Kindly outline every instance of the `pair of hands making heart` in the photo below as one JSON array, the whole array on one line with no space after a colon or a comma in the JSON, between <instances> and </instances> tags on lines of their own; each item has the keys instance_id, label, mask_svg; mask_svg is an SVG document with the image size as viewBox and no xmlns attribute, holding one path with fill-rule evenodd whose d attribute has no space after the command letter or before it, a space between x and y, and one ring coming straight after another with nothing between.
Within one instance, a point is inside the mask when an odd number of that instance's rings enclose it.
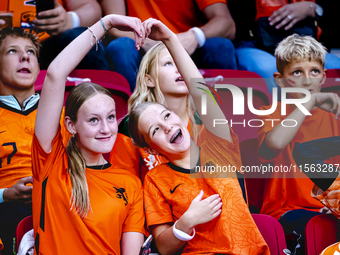
<instances>
[{"instance_id":1,"label":"pair of hands making heart","mask_svg":"<svg viewBox=\"0 0 340 255\"><path fill-rule=\"evenodd\" d=\"M171 30L158 20L151 18L148 19L143 22L138 18L130 17L119 15L109 15L109 23L111 27L114 27L122 31L130 31L134 32L135 46L138 51L144 44L147 37L153 40L160 41L164 41L168 40L175 35Z\"/></svg>"}]
</instances>

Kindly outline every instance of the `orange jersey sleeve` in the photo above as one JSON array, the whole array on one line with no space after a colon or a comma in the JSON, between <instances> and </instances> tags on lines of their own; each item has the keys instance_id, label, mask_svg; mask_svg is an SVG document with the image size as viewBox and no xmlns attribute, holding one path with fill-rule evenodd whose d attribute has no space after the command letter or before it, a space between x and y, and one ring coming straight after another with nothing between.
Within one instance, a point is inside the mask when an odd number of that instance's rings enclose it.
<instances>
[{"instance_id":1,"label":"orange jersey sleeve","mask_svg":"<svg viewBox=\"0 0 340 255\"><path fill-rule=\"evenodd\" d=\"M215 3L226 3L226 0L199 0L195 1L191 0L184 0L173 2L174 1L142 0L132 0L126 1L127 11L129 16L137 17L143 21L149 18L153 18L157 19L161 21L170 29L175 33L179 33L184 32L188 30L193 27L198 27L204 24L203 20L201 19L202 15L201 11L202 11L208 6ZM167 10L166 12L163 10Z\"/></svg>"},{"instance_id":2,"label":"orange jersey sleeve","mask_svg":"<svg viewBox=\"0 0 340 255\"><path fill-rule=\"evenodd\" d=\"M114 165L115 167L125 169L129 171L133 174L139 177L143 181L147 172L156 166L169 161L166 158L160 155L152 155L147 153L141 148L133 144L131 138L122 134L118 134L115 144L110 154L110 160Z\"/></svg>"},{"instance_id":3,"label":"orange jersey sleeve","mask_svg":"<svg viewBox=\"0 0 340 255\"><path fill-rule=\"evenodd\" d=\"M141 184L138 178L125 170L114 168L109 162L104 166L86 167L86 176L90 199L91 210L85 219L80 218L70 206L72 184L69 173L68 160L62 136L59 129L52 143L51 153L46 153L40 145L38 139L34 136L32 147L34 185L33 192L33 216L35 239L35 254L120 254L120 244L122 232L137 232L144 233L144 215Z\"/></svg>"},{"instance_id":4,"label":"orange jersey sleeve","mask_svg":"<svg viewBox=\"0 0 340 255\"><path fill-rule=\"evenodd\" d=\"M284 213L290 210L301 209L305 209L314 211L318 211L324 206L319 202L312 198L311 194L314 184L302 171L300 171L293 158L292 153L296 142L300 143L322 138L333 136L338 136L340 132L340 127L334 117L334 114L328 113L318 108L311 111L312 116L307 116L293 139L280 153L277 157L271 160L266 160L260 156L261 163L265 165L272 165L280 170L271 172L269 178L266 182L264 193L264 201L261 209L261 213L270 215L277 219ZM289 106L287 106L287 116L281 116L281 104L278 103L277 109L273 114L265 116L259 116L264 122L263 126L259 128L258 132L259 146L263 143L267 134L277 125L281 125L281 122L294 110ZM340 157L335 157L326 162L340 164ZM276 121L266 121L266 119L276 119ZM262 109L269 109L269 106ZM283 167L285 167L285 171L282 171Z\"/></svg>"},{"instance_id":5,"label":"orange jersey sleeve","mask_svg":"<svg viewBox=\"0 0 340 255\"><path fill-rule=\"evenodd\" d=\"M203 199L214 194L219 194L223 202L222 211L220 215L213 220L209 222L195 226L196 234L192 240L187 242L182 254L197 254L198 252L206 254L269 254L269 250L256 225L252 218L247 206L243 198L241 189L237 178L217 178L221 176L204 172L204 168L200 168L201 173L195 170L185 169L169 163L163 164L148 172L144 185L144 192L145 208L148 227L155 225L174 222L180 218L188 209L193 199L199 194L200 190L204 190L204 195ZM222 139L205 130L206 139L201 145L199 166L228 166L235 163L238 168L241 162L238 147L238 141L237 136L233 134L233 142Z\"/></svg>"},{"instance_id":6,"label":"orange jersey sleeve","mask_svg":"<svg viewBox=\"0 0 340 255\"><path fill-rule=\"evenodd\" d=\"M122 134L118 133L114 146L111 152L110 153L110 161L115 167L125 169L129 171L133 174L139 177L140 175L139 171L140 161L140 156L136 147L132 142L130 137L126 136Z\"/></svg>"}]
</instances>

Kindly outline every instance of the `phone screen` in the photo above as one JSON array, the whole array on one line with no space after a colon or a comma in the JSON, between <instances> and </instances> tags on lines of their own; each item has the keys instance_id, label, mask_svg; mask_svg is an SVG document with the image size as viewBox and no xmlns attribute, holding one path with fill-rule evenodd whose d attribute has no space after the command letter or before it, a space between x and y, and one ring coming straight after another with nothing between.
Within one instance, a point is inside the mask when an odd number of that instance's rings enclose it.
<instances>
[{"instance_id":1,"label":"phone screen","mask_svg":"<svg viewBox=\"0 0 340 255\"><path fill-rule=\"evenodd\" d=\"M54 9L54 1L52 0L36 0L36 10L37 14L42 11L53 9Z\"/></svg>"}]
</instances>

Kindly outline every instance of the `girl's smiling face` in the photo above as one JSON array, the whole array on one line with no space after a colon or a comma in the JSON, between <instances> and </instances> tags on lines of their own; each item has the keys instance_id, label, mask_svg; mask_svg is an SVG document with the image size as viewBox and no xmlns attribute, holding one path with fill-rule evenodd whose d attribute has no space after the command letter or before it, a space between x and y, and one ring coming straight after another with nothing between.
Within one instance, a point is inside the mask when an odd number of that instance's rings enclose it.
<instances>
[{"instance_id":1,"label":"girl's smiling face","mask_svg":"<svg viewBox=\"0 0 340 255\"><path fill-rule=\"evenodd\" d=\"M108 153L111 151L116 139L118 129L117 125L114 100L105 94L98 93L84 102L79 109L77 115L77 121L73 124L74 130L77 134L78 145L81 152L86 160L86 154L90 156L97 154Z\"/></svg>"},{"instance_id":2,"label":"girl's smiling face","mask_svg":"<svg viewBox=\"0 0 340 255\"><path fill-rule=\"evenodd\" d=\"M183 123L181 119L173 112L167 109L163 106L158 104L154 104L147 107L142 113L139 118L138 127L138 131L143 135L146 142L150 147L157 151L161 154L168 157L172 155L180 154L186 152L190 149L190 136L188 131L186 127Z\"/></svg>"}]
</instances>

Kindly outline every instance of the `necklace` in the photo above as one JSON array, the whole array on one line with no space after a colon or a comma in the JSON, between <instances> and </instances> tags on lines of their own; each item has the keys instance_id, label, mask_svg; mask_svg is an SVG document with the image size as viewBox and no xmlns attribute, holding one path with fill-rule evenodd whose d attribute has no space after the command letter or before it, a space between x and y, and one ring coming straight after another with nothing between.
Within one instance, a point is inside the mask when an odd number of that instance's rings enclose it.
<instances>
[{"instance_id":1,"label":"necklace","mask_svg":"<svg viewBox=\"0 0 340 255\"><path fill-rule=\"evenodd\" d=\"M104 162L99 170L96 171L98 172L94 175L93 176L94 178L96 176L102 171L104 167L108 162L104 159ZM90 176L91 180L92 178L92 176ZM97 164L96 166L98 166Z\"/></svg>"}]
</instances>

